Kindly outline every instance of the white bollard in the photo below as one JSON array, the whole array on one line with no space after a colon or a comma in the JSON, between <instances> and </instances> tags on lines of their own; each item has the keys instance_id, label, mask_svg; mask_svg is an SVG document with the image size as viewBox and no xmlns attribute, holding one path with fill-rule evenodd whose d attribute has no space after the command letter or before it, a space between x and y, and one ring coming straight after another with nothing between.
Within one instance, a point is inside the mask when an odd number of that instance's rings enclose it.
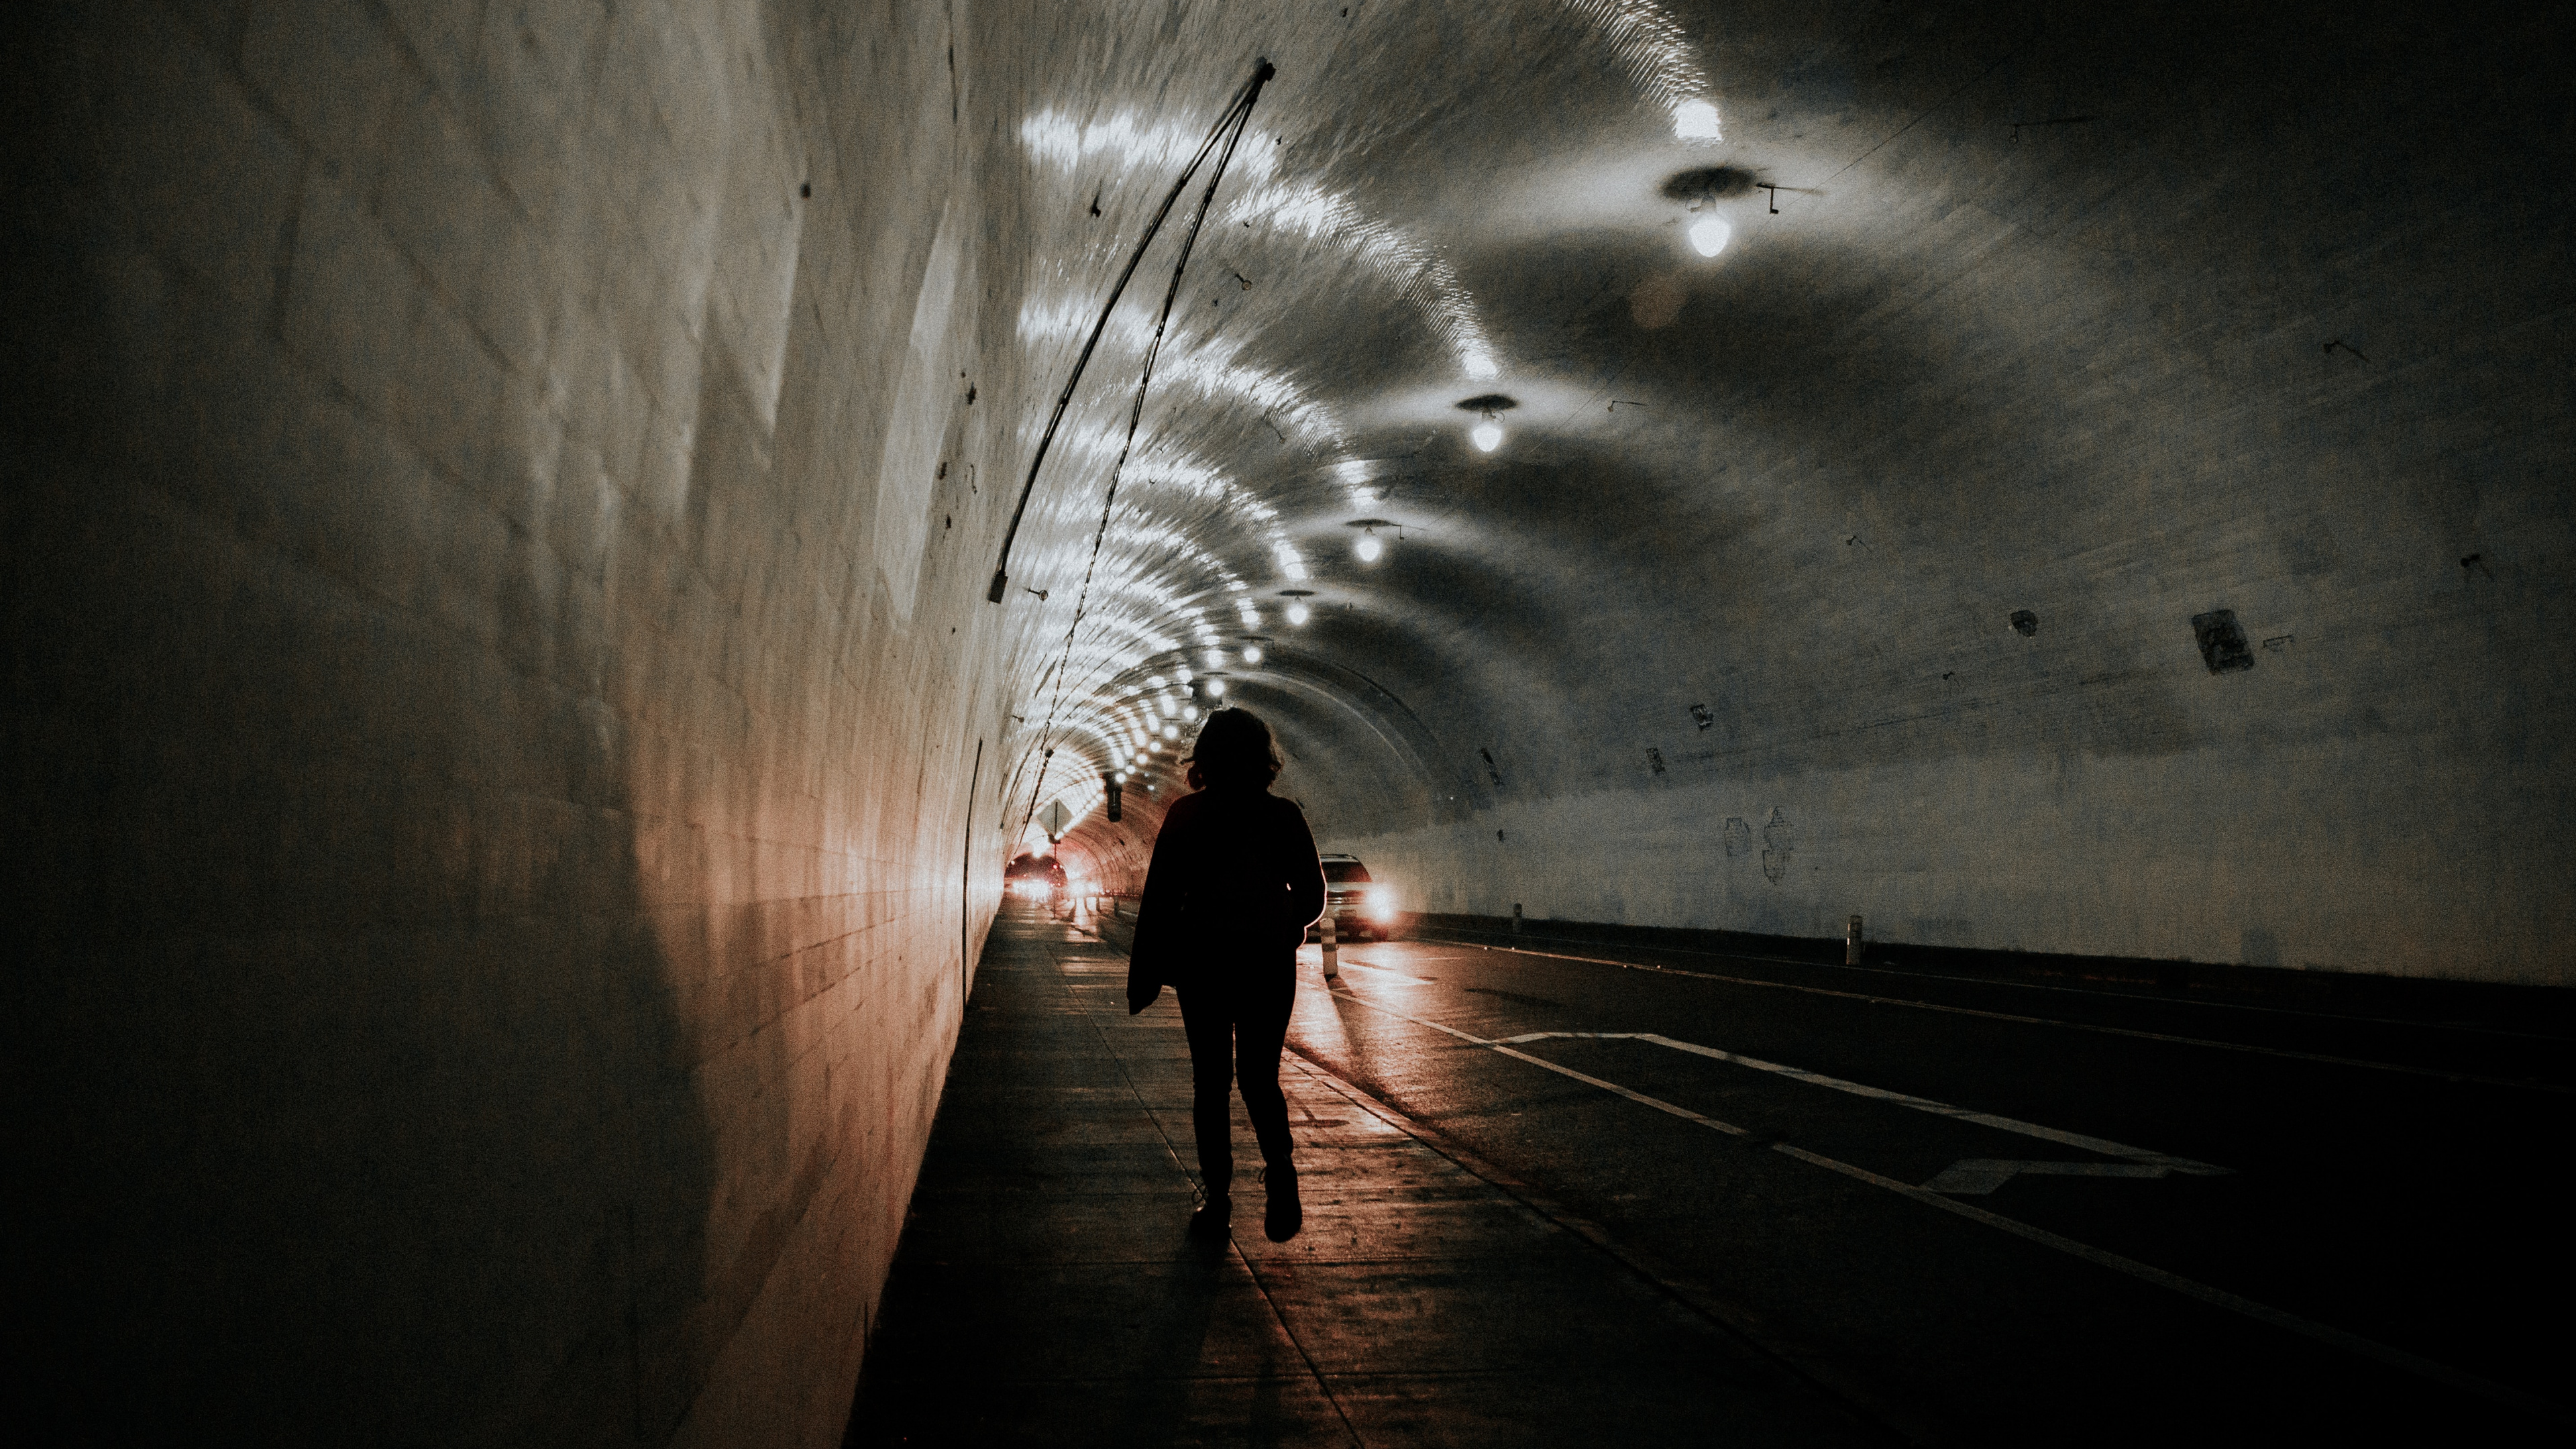
<instances>
[{"instance_id":1,"label":"white bollard","mask_svg":"<svg viewBox=\"0 0 2576 1449\"><path fill-rule=\"evenodd\" d=\"M1859 965L1861 961L1863 940L1863 916L1856 914L1848 918L1846 945L1846 965Z\"/></svg>"},{"instance_id":2,"label":"white bollard","mask_svg":"<svg viewBox=\"0 0 2576 1449\"><path fill-rule=\"evenodd\" d=\"M1321 920L1320 934L1323 976L1329 979L1336 979L1339 975L1335 918L1328 911Z\"/></svg>"}]
</instances>

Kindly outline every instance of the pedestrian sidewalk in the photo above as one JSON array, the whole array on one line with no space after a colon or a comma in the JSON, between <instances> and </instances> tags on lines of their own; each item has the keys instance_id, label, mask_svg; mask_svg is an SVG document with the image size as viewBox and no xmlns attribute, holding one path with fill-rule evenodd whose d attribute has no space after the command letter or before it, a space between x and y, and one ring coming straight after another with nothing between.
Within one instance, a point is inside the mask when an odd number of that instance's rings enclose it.
<instances>
[{"instance_id":1,"label":"pedestrian sidewalk","mask_svg":"<svg viewBox=\"0 0 2576 1449\"><path fill-rule=\"evenodd\" d=\"M1303 1234L1275 1245L1260 1233L1262 1190L1243 1166L1231 1243L1194 1246L1183 1231L1197 1199L1186 1044L1170 993L1139 1017L1125 1012L1123 953L1039 912L1007 911L989 942L873 1338L849 1442L856 1444L1580 1445L1617 1442L1876 1443L1853 1418L1614 1258L1409 1133L1399 1119L1290 1054L1283 1069L1307 1210ZM1238 1097L1235 1106L1238 1163L1258 1162ZM1311 965L1301 992L1324 990Z\"/></svg>"}]
</instances>

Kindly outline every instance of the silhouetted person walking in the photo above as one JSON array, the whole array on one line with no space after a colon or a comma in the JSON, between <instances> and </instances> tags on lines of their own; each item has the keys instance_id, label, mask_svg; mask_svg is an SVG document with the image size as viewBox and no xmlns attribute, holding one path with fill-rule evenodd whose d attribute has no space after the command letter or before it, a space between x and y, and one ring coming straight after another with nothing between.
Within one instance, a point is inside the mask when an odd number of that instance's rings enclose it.
<instances>
[{"instance_id":1,"label":"silhouetted person walking","mask_svg":"<svg viewBox=\"0 0 2576 1449\"><path fill-rule=\"evenodd\" d=\"M1193 1234L1221 1233L1230 1222L1232 1173L1228 1088L1237 1079L1266 1164L1266 1234L1276 1242L1292 1237L1303 1225L1286 1106L1278 1081L1279 1057L1296 992L1296 951L1325 906L1325 884L1312 835L1297 804L1268 793L1282 766L1267 725L1247 710L1230 708L1214 712L1201 728L1190 761L1203 789L1173 802L1157 838L1138 912L1128 989L1131 1014L1149 1006L1165 983L1175 987L1191 1052L1194 1087L1194 1127L1207 1201L1192 1222Z\"/></svg>"}]
</instances>

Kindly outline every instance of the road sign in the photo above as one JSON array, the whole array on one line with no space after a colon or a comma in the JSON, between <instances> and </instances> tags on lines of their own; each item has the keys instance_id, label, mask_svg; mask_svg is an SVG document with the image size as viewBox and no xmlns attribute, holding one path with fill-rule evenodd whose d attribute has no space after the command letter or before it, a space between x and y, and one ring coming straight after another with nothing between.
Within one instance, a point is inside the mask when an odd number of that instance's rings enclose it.
<instances>
[{"instance_id":1,"label":"road sign","mask_svg":"<svg viewBox=\"0 0 2576 1449\"><path fill-rule=\"evenodd\" d=\"M1059 800L1049 802L1038 812L1038 820L1051 841L1060 839L1070 822L1070 815L1063 803Z\"/></svg>"}]
</instances>

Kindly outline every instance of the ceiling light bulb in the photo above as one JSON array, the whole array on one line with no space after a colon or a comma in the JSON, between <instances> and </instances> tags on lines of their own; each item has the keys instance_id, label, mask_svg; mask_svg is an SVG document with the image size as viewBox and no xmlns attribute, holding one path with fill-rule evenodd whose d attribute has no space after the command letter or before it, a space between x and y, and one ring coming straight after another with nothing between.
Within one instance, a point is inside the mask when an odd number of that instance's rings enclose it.
<instances>
[{"instance_id":1,"label":"ceiling light bulb","mask_svg":"<svg viewBox=\"0 0 2576 1449\"><path fill-rule=\"evenodd\" d=\"M1221 678L1208 680L1208 691L1212 697L1222 697L1226 692L1227 682Z\"/></svg>"},{"instance_id":2,"label":"ceiling light bulb","mask_svg":"<svg viewBox=\"0 0 2576 1449\"><path fill-rule=\"evenodd\" d=\"M1199 715L1199 711L1196 706L1184 706L1182 713L1183 718L1190 721L1195 721Z\"/></svg>"},{"instance_id":3,"label":"ceiling light bulb","mask_svg":"<svg viewBox=\"0 0 2576 1449\"><path fill-rule=\"evenodd\" d=\"M1379 558L1383 550L1383 544L1374 537L1373 533L1364 533L1355 546L1356 555L1364 562L1372 562Z\"/></svg>"},{"instance_id":4,"label":"ceiling light bulb","mask_svg":"<svg viewBox=\"0 0 2576 1449\"><path fill-rule=\"evenodd\" d=\"M1257 646L1247 646L1242 652L1242 658L1245 663L1257 665L1262 661L1263 651Z\"/></svg>"},{"instance_id":5,"label":"ceiling light bulb","mask_svg":"<svg viewBox=\"0 0 2576 1449\"><path fill-rule=\"evenodd\" d=\"M1289 622L1293 625L1303 625L1309 619L1309 612L1306 606L1299 602L1292 602L1286 611Z\"/></svg>"},{"instance_id":6,"label":"ceiling light bulb","mask_svg":"<svg viewBox=\"0 0 2576 1449\"><path fill-rule=\"evenodd\" d=\"M1124 783L1127 778L1125 772L1121 772L1113 774L1113 781L1119 783Z\"/></svg>"},{"instance_id":7,"label":"ceiling light bulb","mask_svg":"<svg viewBox=\"0 0 2576 1449\"><path fill-rule=\"evenodd\" d=\"M1223 653L1219 650L1211 648L1207 651L1205 657L1207 665L1210 669L1222 668L1225 662Z\"/></svg>"},{"instance_id":8,"label":"ceiling light bulb","mask_svg":"<svg viewBox=\"0 0 2576 1449\"><path fill-rule=\"evenodd\" d=\"M1167 699L1160 702L1160 713L1166 718L1172 717L1176 712L1176 707L1173 702Z\"/></svg>"},{"instance_id":9,"label":"ceiling light bulb","mask_svg":"<svg viewBox=\"0 0 2576 1449\"><path fill-rule=\"evenodd\" d=\"M1188 668L1182 668L1177 671L1178 678L1184 684L1191 682L1194 676Z\"/></svg>"},{"instance_id":10,"label":"ceiling light bulb","mask_svg":"<svg viewBox=\"0 0 2576 1449\"><path fill-rule=\"evenodd\" d=\"M1714 105L1705 101L1689 101L1676 107L1674 113L1675 136L1681 139L1722 140L1719 115Z\"/></svg>"},{"instance_id":11,"label":"ceiling light bulb","mask_svg":"<svg viewBox=\"0 0 2576 1449\"><path fill-rule=\"evenodd\" d=\"M1167 724L1162 727L1162 735L1167 740L1177 740L1179 732L1177 726L1171 724Z\"/></svg>"},{"instance_id":12,"label":"ceiling light bulb","mask_svg":"<svg viewBox=\"0 0 2576 1449\"><path fill-rule=\"evenodd\" d=\"M1499 447L1503 439L1503 430L1499 424L1489 421L1478 425L1471 430L1471 436L1476 446L1482 451L1490 453Z\"/></svg>"},{"instance_id":13,"label":"ceiling light bulb","mask_svg":"<svg viewBox=\"0 0 2576 1449\"><path fill-rule=\"evenodd\" d=\"M1714 257L1724 249L1731 235L1731 228L1726 221L1714 217L1701 220L1690 227L1688 235L1692 246L1703 256Z\"/></svg>"}]
</instances>

